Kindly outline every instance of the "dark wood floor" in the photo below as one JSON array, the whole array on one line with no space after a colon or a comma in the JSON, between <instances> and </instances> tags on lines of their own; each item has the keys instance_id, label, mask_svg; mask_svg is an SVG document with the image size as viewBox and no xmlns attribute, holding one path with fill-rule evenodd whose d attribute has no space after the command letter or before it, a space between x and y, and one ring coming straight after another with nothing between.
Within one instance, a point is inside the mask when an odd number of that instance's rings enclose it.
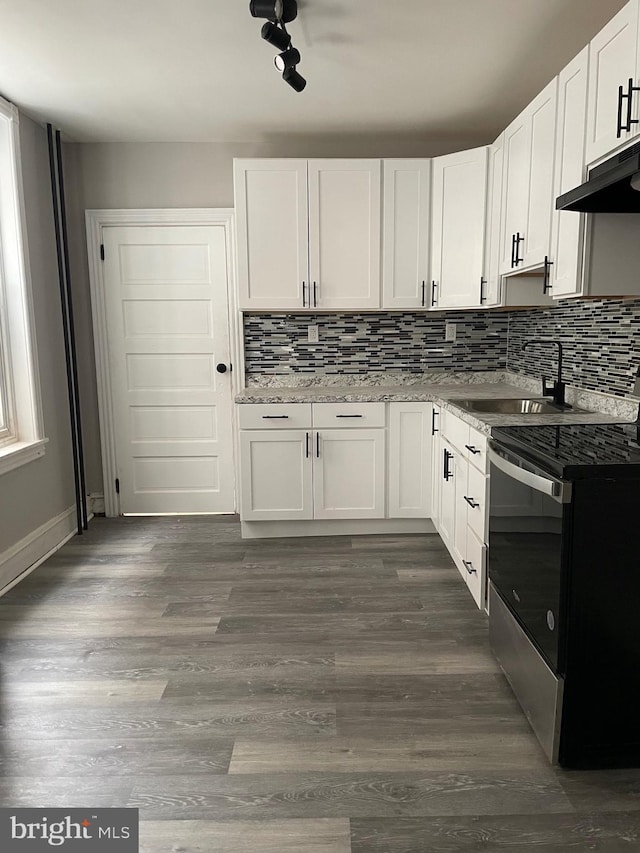
<instances>
[{"instance_id":1,"label":"dark wood floor","mask_svg":"<svg viewBox=\"0 0 640 853\"><path fill-rule=\"evenodd\" d=\"M94 520L91 527L0 600L1 693L0 806L132 806L140 808L142 850L151 853L347 853L443 853L451 851L640 851L640 771L564 772L549 766L489 651L486 625L437 536L359 537L242 541L235 520L197 518Z\"/></svg>"}]
</instances>

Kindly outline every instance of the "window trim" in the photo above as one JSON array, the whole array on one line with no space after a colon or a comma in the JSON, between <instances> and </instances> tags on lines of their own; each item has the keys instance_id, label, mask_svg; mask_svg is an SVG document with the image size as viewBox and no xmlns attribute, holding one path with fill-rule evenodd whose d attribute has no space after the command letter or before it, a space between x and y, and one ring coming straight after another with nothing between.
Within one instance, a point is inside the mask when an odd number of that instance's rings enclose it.
<instances>
[{"instance_id":1,"label":"window trim","mask_svg":"<svg viewBox=\"0 0 640 853\"><path fill-rule=\"evenodd\" d=\"M35 328L21 166L19 130L19 113L15 106L0 97L0 270L2 341L1 357L5 392L5 402L8 428L0 438L0 474L43 455L45 442L37 354L34 332Z\"/></svg>"}]
</instances>

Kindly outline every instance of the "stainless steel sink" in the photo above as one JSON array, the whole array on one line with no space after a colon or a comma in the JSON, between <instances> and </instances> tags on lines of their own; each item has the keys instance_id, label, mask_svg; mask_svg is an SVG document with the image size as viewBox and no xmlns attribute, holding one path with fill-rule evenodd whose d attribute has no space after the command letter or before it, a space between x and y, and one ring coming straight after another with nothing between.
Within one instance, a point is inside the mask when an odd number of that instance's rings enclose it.
<instances>
[{"instance_id":1,"label":"stainless steel sink","mask_svg":"<svg viewBox=\"0 0 640 853\"><path fill-rule=\"evenodd\" d=\"M558 406L546 399L528 399L510 398L494 399L458 400L451 400L454 404L471 412L509 414L548 414L583 413L587 410L572 407L568 408Z\"/></svg>"}]
</instances>

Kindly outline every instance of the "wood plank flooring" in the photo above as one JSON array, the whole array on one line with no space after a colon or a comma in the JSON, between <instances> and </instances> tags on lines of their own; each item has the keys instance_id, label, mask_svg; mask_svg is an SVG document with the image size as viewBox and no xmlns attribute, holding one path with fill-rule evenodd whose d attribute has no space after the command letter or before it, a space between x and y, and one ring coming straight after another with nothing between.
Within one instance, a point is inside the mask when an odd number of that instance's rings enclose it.
<instances>
[{"instance_id":1,"label":"wood plank flooring","mask_svg":"<svg viewBox=\"0 0 640 853\"><path fill-rule=\"evenodd\" d=\"M485 615L478 611L437 536L374 536L242 541L235 518L94 519L88 532L70 543L0 600L0 806L127 806L140 808L142 852L151 853L434 853L466 852L640 851L640 770L569 772L550 767L489 650Z\"/></svg>"}]
</instances>

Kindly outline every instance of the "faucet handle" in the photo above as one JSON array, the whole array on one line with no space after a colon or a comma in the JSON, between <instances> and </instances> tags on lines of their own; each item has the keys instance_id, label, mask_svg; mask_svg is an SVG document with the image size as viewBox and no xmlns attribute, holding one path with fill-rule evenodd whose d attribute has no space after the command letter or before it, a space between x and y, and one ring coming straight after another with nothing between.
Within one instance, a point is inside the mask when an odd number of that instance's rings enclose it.
<instances>
[{"instance_id":1,"label":"faucet handle","mask_svg":"<svg viewBox=\"0 0 640 853\"><path fill-rule=\"evenodd\" d=\"M547 384L547 379L544 375L542 378L542 396L555 396L556 384L555 382L550 385Z\"/></svg>"}]
</instances>

